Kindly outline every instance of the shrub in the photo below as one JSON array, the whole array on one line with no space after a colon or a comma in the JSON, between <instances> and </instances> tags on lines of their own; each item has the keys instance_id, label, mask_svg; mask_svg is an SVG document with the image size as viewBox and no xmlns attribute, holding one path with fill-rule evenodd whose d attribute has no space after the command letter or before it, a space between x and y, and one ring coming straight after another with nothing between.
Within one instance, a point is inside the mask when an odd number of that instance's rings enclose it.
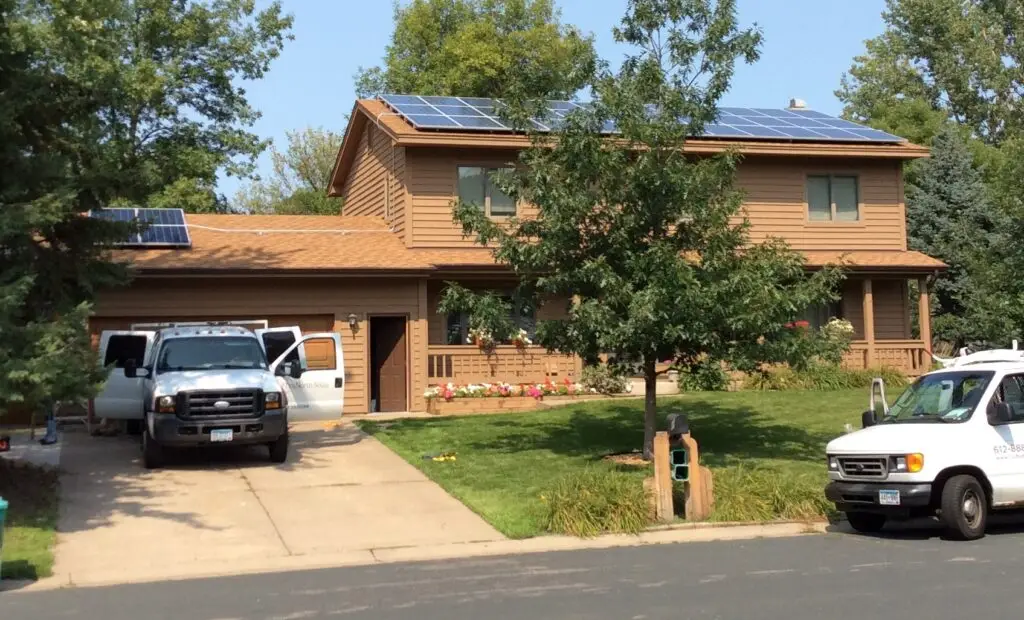
<instances>
[{"instance_id":1,"label":"shrub","mask_svg":"<svg viewBox=\"0 0 1024 620\"><path fill-rule=\"evenodd\" d=\"M544 522L548 531L582 537L588 537L608 532L638 533L650 523L650 504L641 479L629 474L592 466L566 475L557 480L549 491L542 496L546 512Z\"/></svg>"},{"instance_id":2,"label":"shrub","mask_svg":"<svg viewBox=\"0 0 1024 620\"><path fill-rule=\"evenodd\" d=\"M822 364L798 371L788 367L771 368L752 375L744 382L744 389L764 391L788 390L792 389L822 391L869 388L874 377L882 377L887 387L902 387L908 384L908 378L899 370L888 367L866 370L855 370L845 369L837 365Z\"/></svg>"},{"instance_id":3,"label":"shrub","mask_svg":"<svg viewBox=\"0 0 1024 620\"><path fill-rule=\"evenodd\" d=\"M615 368L606 364L597 364L584 367L581 376L580 383L588 390L592 389L602 394L618 394L626 391L627 385L627 379L622 373Z\"/></svg>"},{"instance_id":4,"label":"shrub","mask_svg":"<svg viewBox=\"0 0 1024 620\"><path fill-rule=\"evenodd\" d=\"M819 474L794 475L782 473L771 468L753 468L742 466L731 466L714 470L714 485L715 507L710 520L720 521L815 520L832 516L834 509L824 496L825 479Z\"/></svg>"},{"instance_id":5,"label":"shrub","mask_svg":"<svg viewBox=\"0 0 1024 620\"><path fill-rule=\"evenodd\" d=\"M679 373L678 384L681 391L723 391L728 388L729 378L721 363L706 358L694 363L690 368L680 369Z\"/></svg>"}]
</instances>

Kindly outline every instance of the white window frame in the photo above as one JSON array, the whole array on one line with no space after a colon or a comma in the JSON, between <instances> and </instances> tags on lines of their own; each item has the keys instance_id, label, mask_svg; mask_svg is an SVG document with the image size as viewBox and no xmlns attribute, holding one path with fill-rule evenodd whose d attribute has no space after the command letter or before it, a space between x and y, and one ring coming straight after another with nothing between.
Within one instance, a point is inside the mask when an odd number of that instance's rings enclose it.
<instances>
[{"instance_id":1,"label":"white window frame","mask_svg":"<svg viewBox=\"0 0 1024 620\"><path fill-rule=\"evenodd\" d=\"M489 217L497 219L504 219L517 216L519 212L519 206L518 201L513 201L513 213L509 214L500 213L498 214L492 214L491 209L491 189L495 187L490 175L496 172L513 170L512 166L501 166L467 163L459 163L456 167L455 175L456 181L456 195L461 202L462 198L459 192L461 176L461 170L467 168L475 168L483 170L484 194L484 205L481 205L485 214Z\"/></svg>"}]
</instances>

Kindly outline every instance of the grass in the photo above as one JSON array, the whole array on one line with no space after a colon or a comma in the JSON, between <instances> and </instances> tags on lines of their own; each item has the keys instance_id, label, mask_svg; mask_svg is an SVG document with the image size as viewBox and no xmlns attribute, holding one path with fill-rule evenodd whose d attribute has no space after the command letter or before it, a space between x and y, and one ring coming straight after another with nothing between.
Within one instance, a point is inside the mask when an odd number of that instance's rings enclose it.
<instances>
[{"instance_id":1,"label":"grass","mask_svg":"<svg viewBox=\"0 0 1024 620\"><path fill-rule=\"evenodd\" d=\"M52 575L53 557L53 548L56 538L58 477L56 472L25 465L16 465L0 458L0 496L9 502L3 544L2 579L38 579Z\"/></svg>"},{"instance_id":2,"label":"grass","mask_svg":"<svg viewBox=\"0 0 1024 620\"><path fill-rule=\"evenodd\" d=\"M366 421L360 425L509 537L520 538L545 534L546 509L541 496L550 491L560 479L590 466L624 469L639 480L647 474L646 469L612 464L602 457L633 450L642 446L642 400L634 399L580 403L542 411L501 415L409 419L385 424ZM821 517L829 510L822 493L825 482L824 444L842 433L846 422L858 427L867 397L865 390L829 392L706 392L659 399L659 413L685 412L689 415L692 432L700 447L702 463L714 471L716 505L712 520L760 520ZM424 455L455 451L457 460L436 461L424 459Z\"/></svg>"}]
</instances>

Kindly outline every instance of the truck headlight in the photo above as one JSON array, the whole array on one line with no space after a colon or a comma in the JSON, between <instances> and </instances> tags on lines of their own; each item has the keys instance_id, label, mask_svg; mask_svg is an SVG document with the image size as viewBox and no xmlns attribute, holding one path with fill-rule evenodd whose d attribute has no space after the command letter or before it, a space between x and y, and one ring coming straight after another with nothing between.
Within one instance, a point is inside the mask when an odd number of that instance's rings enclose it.
<instances>
[{"instance_id":1,"label":"truck headlight","mask_svg":"<svg viewBox=\"0 0 1024 620\"><path fill-rule=\"evenodd\" d=\"M175 409L175 401L174 396L160 396L157 401L157 411L161 413L174 413Z\"/></svg>"},{"instance_id":2,"label":"truck headlight","mask_svg":"<svg viewBox=\"0 0 1024 620\"><path fill-rule=\"evenodd\" d=\"M834 456L828 456L828 467L830 471L839 471L839 465L838 458Z\"/></svg>"},{"instance_id":3,"label":"truck headlight","mask_svg":"<svg viewBox=\"0 0 1024 620\"><path fill-rule=\"evenodd\" d=\"M280 392L269 392L265 394L265 409L280 409L283 401L282 396Z\"/></svg>"},{"instance_id":4,"label":"truck headlight","mask_svg":"<svg viewBox=\"0 0 1024 620\"><path fill-rule=\"evenodd\" d=\"M904 473L918 473L924 468L924 456L920 453L912 453L910 454L896 456L892 458L892 467L895 472Z\"/></svg>"}]
</instances>

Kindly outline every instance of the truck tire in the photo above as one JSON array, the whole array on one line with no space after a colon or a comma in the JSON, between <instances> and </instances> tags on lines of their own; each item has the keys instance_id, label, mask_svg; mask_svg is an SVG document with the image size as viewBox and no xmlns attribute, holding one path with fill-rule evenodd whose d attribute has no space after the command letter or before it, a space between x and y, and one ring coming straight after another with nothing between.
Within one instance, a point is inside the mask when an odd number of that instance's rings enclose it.
<instances>
[{"instance_id":1,"label":"truck tire","mask_svg":"<svg viewBox=\"0 0 1024 620\"><path fill-rule=\"evenodd\" d=\"M882 530L886 522L886 516L882 514L859 512L849 512L846 515L848 521L854 530L861 533L877 533Z\"/></svg>"},{"instance_id":2,"label":"truck tire","mask_svg":"<svg viewBox=\"0 0 1024 620\"><path fill-rule=\"evenodd\" d=\"M270 443L268 445L271 462L280 464L286 462L289 448L289 436L287 431Z\"/></svg>"},{"instance_id":3,"label":"truck tire","mask_svg":"<svg viewBox=\"0 0 1024 620\"><path fill-rule=\"evenodd\" d=\"M146 469L155 469L163 466L164 459L163 448L151 435L148 429L143 431L142 438L143 464Z\"/></svg>"},{"instance_id":4,"label":"truck tire","mask_svg":"<svg viewBox=\"0 0 1024 620\"><path fill-rule=\"evenodd\" d=\"M984 488L973 475L956 475L947 480L942 490L941 501L941 519L949 536L961 540L974 540L985 536L988 507L988 500Z\"/></svg>"}]
</instances>

